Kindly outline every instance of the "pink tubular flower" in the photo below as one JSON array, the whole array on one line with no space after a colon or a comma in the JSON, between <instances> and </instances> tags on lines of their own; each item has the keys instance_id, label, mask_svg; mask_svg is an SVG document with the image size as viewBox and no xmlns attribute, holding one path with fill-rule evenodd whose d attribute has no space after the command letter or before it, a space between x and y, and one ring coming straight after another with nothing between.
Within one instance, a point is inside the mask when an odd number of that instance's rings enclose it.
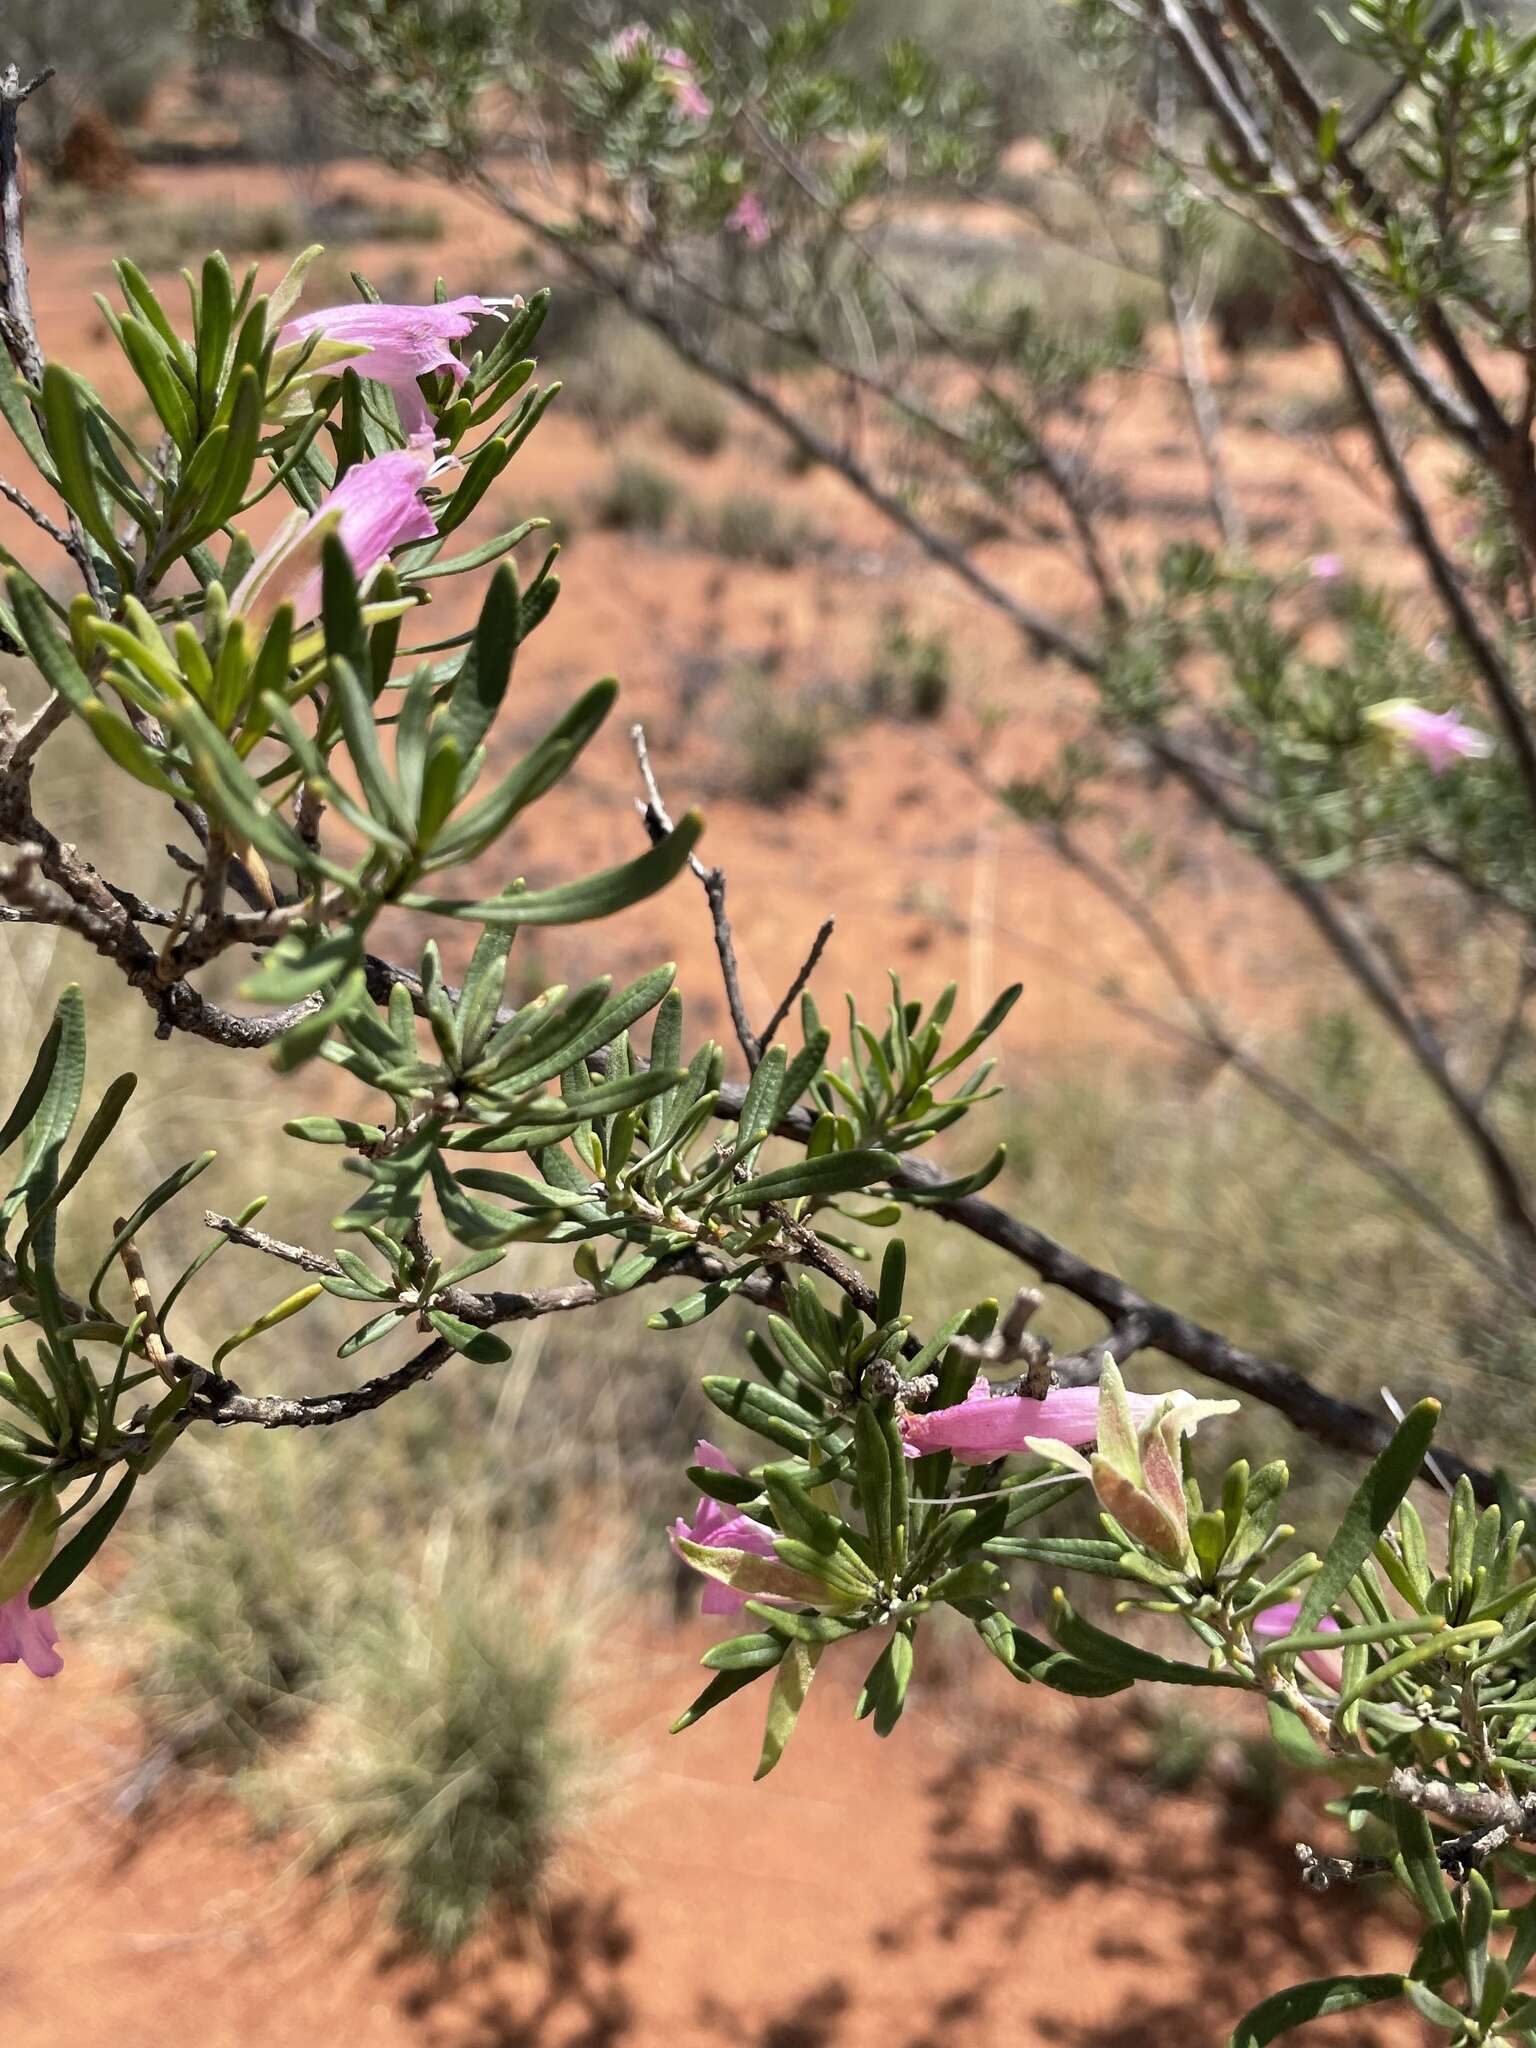
<instances>
[{"instance_id":1,"label":"pink tubular flower","mask_svg":"<svg viewBox=\"0 0 1536 2048\"><path fill-rule=\"evenodd\" d=\"M707 122L712 112L712 104L699 85L693 60L683 49L669 46L658 51L657 60L665 80L672 92L679 112L689 119Z\"/></svg>"},{"instance_id":2,"label":"pink tubular flower","mask_svg":"<svg viewBox=\"0 0 1536 2048\"><path fill-rule=\"evenodd\" d=\"M57 1652L58 1637L48 1608L32 1609L28 1604L28 1587L0 1604L0 1664L21 1663L37 1678L48 1678L58 1675L64 1663Z\"/></svg>"},{"instance_id":3,"label":"pink tubular flower","mask_svg":"<svg viewBox=\"0 0 1536 2048\"><path fill-rule=\"evenodd\" d=\"M444 370L460 385L469 373L447 344L468 337L478 320L497 310L478 296L468 295L439 304L419 305L353 304L306 313L285 324L278 336L279 348L300 343L314 333L335 344L357 343L358 354L325 362L326 375L348 367L391 388L407 435L413 437L431 431L432 422L416 379Z\"/></svg>"},{"instance_id":4,"label":"pink tubular flower","mask_svg":"<svg viewBox=\"0 0 1536 2048\"><path fill-rule=\"evenodd\" d=\"M712 104L699 85L694 61L685 50L675 46L657 47L652 33L644 24L635 23L617 32L607 46L608 54L621 61L627 61L642 53L652 54L663 81L671 91L679 112L689 119L707 122L712 112Z\"/></svg>"},{"instance_id":5,"label":"pink tubular flower","mask_svg":"<svg viewBox=\"0 0 1536 2048\"><path fill-rule=\"evenodd\" d=\"M728 1506L708 1496L701 1496L690 1523L679 1516L670 1533L675 1548L678 1537L709 1548L740 1550L769 1559L775 1558L774 1531L751 1517L732 1511ZM745 1596L716 1580L708 1578L701 1602L702 1614L735 1614L744 1607ZM707 1441L701 1440L695 1446L695 1463L716 1470L736 1473L737 1469L726 1455Z\"/></svg>"},{"instance_id":6,"label":"pink tubular flower","mask_svg":"<svg viewBox=\"0 0 1536 2048\"><path fill-rule=\"evenodd\" d=\"M1294 1632L1301 1611L1300 1602L1292 1600L1279 1603L1261 1611L1250 1623L1252 1635L1272 1641L1280 1639ZM1337 1690L1341 1684L1342 1660L1337 1653L1325 1651L1302 1652L1301 1661L1328 1685ZM1318 1632L1337 1633L1340 1625L1330 1616L1324 1616L1318 1624Z\"/></svg>"},{"instance_id":7,"label":"pink tubular flower","mask_svg":"<svg viewBox=\"0 0 1536 2048\"><path fill-rule=\"evenodd\" d=\"M1020 1395L993 1395L985 1376L979 1374L963 1404L903 1417L900 1426L907 1457L916 1457L949 1449L965 1463L982 1464L1026 1449L1030 1438L1049 1438L1078 1448L1098 1439L1099 1387L1054 1388L1040 1401ZM1137 1428L1148 1421L1170 1397L1132 1394L1127 1396Z\"/></svg>"},{"instance_id":8,"label":"pink tubular flower","mask_svg":"<svg viewBox=\"0 0 1536 2048\"><path fill-rule=\"evenodd\" d=\"M726 229L742 235L749 245L755 247L761 246L771 238L772 229L766 212L754 191L746 191L726 218Z\"/></svg>"},{"instance_id":9,"label":"pink tubular flower","mask_svg":"<svg viewBox=\"0 0 1536 2048\"><path fill-rule=\"evenodd\" d=\"M1335 553L1324 553L1313 557L1310 564L1310 573L1313 579L1320 582L1329 582L1337 580L1344 575L1344 566L1341 558Z\"/></svg>"},{"instance_id":10,"label":"pink tubular flower","mask_svg":"<svg viewBox=\"0 0 1536 2048\"><path fill-rule=\"evenodd\" d=\"M1423 756L1433 774L1439 776L1461 758L1486 758L1495 750L1492 737L1465 723L1455 711L1434 712L1405 698L1374 704L1366 714L1373 722L1393 732Z\"/></svg>"},{"instance_id":11,"label":"pink tubular flower","mask_svg":"<svg viewBox=\"0 0 1536 2048\"><path fill-rule=\"evenodd\" d=\"M686 70L667 69L667 82L671 88L678 111L688 119L703 122L708 121L712 112L712 103L702 90L690 64Z\"/></svg>"},{"instance_id":12,"label":"pink tubular flower","mask_svg":"<svg viewBox=\"0 0 1536 2048\"><path fill-rule=\"evenodd\" d=\"M283 602L293 602L296 621L308 620L318 611L321 590L320 553L325 532L336 531L362 584L366 584L396 546L433 537L437 527L420 494L433 469L434 457L428 444L419 441L407 449L390 451L351 468L311 515L295 512L268 544L230 598L231 610L263 626Z\"/></svg>"}]
</instances>

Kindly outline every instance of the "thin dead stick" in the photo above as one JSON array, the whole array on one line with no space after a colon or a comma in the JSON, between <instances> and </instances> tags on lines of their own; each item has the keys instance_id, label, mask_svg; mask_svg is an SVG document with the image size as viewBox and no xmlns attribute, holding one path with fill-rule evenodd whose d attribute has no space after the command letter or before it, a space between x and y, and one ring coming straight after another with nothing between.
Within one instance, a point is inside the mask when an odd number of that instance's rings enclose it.
<instances>
[{"instance_id":1,"label":"thin dead stick","mask_svg":"<svg viewBox=\"0 0 1536 2048\"><path fill-rule=\"evenodd\" d=\"M821 925L805 960L781 1002L760 1034L760 1041L763 1047L770 1046L794 1003L808 984L835 929L835 919L829 917Z\"/></svg>"},{"instance_id":2,"label":"thin dead stick","mask_svg":"<svg viewBox=\"0 0 1536 2048\"><path fill-rule=\"evenodd\" d=\"M179 1376L172 1357L165 1344L142 1261L131 1237L127 1237L119 1247L119 1255L128 1281L135 1315L141 1319L141 1343L146 1356L167 1383L175 1386ZM127 1229L127 1218L115 1218L113 1225L114 1236L121 1236Z\"/></svg>"},{"instance_id":3,"label":"thin dead stick","mask_svg":"<svg viewBox=\"0 0 1536 2048\"><path fill-rule=\"evenodd\" d=\"M1185 241L1166 206L1161 223L1161 249L1164 291L1178 344L1183 381L1208 480L1211 506L1224 547L1231 553L1243 553L1248 543L1247 525L1224 462L1221 415L1206 368L1202 323L1184 278ZM1166 157L1173 155L1177 122L1177 91L1174 65L1164 58L1157 65L1156 93L1158 141Z\"/></svg>"},{"instance_id":4,"label":"thin dead stick","mask_svg":"<svg viewBox=\"0 0 1536 2048\"><path fill-rule=\"evenodd\" d=\"M696 855L690 855L688 865L703 887L710 907L715 941L726 997L737 1039L750 1069L755 1070L761 1059L763 1047L750 1025L742 995L733 935L726 907L726 876L719 866L706 868ZM674 829L651 767L643 726L638 723L631 728L631 739L648 798L639 808L653 842L658 842Z\"/></svg>"},{"instance_id":5,"label":"thin dead stick","mask_svg":"<svg viewBox=\"0 0 1536 2048\"><path fill-rule=\"evenodd\" d=\"M37 506L20 489L0 478L0 496L20 511L40 530L80 566L75 545L70 535Z\"/></svg>"}]
</instances>

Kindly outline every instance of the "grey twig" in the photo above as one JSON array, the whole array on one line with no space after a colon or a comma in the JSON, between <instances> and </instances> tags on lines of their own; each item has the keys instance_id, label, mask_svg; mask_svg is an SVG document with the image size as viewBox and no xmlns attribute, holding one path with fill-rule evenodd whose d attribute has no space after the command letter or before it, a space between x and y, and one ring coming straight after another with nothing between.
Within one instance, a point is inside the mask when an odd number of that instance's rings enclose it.
<instances>
[{"instance_id":1,"label":"grey twig","mask_svg":"<svg viewBox=\"0 0 1536 2048\"><path fill-rule=\"evenodd\" d=\"M1526 1037L1526 1015L1532 994L1536 992L1536 951L1524 947L1517 968L1516 985L1504 1023L1501 1029L1486 1071L1474 1098L1480 1109L1484 1109L1501 1083L1516 1053Z\"/></svg>"},{"instance_id":2,"label":"grey twig","mask_svg":"<svg viewBox=\"0 0 1536 2048\"><path fill-rule=\"evenodd\" d=\"M978 1194L930 1203L929 1209L1022 1261L1042 1279L1099 1311L1114 1330L1124 1326L1140 1340L1133 1349L1155 1349L1234 1390L1273 1407L1313 1440L1356 1455L1373 1456L1390 1440L1391 1428L1379 1415L1324 1391L1291 1366L1245 1349L1224 1335L1139 1292L1115 1274L1093 1264L1042 1231ZM1465 1472L1480 1501L1489 1505L1496 1497L1493 1476L1441 1447L1434 1455L1453 1479ZM925 1160L905 1157L892 1177L893 1186L926 1192L943 1181L942 1172ZM722 1096L722 1108L739 1103L728 1089ZM1090 1358L1099 1347L1088 1346L1083 1356Z\"/></svg>"},{"instance_id":3,"label":"grey twig","mask_svg":"<svg viewBox=\"0 0 1536 2048\"><path fill-rule=\"evenodd\" d=\"M55 74L50 66L25 84L13 63L0 76L0 258L5 272L0 297L5 341L22 375L34 385L41 380L43 361L30 294L28 266L25 253L18 131L20 106Z\"/></svg>"},{"instance_id":4,"label":"grey twig","mask_svg":"<svg viewBox=\"0 0 1536 2048\"><path fill-rule=\"evenodd\" d=\"M461 1288L440 1289L431 1296L432 1304L478 1328L598 1307L610 1298L588 1282L575 1283L525 1291L473 1291ZM342 1278L342 1268L324 1254L243 1226L232 1218L208 1210L203 1219L208 1228L219 1231L233 1244L274 1258L312 1276ZM706 1282L723 1278L730 1269L724 1262L705 1252L685 1252L661 1263L647 1279L696 1278ZM748 1298L776 1305L781 1290L770 1274L754 1275L744 1290Z\"/></svg>"},{"instance_id":5,"label":"grey twig","mask_svg":"<svg viewBox=\"0 0 1536 2048\"><path fill-rule=\"evenodd\" d=\"M1168 208L1163 209L1160 240L1164 292L1178 343L1182 377L1207 476L1211 506L1224 548L1237 554L1247 547L1247 526L1228 473L1223 452L1220 410L1207 372L1201 316L1184 277L1186 254L1183 238ZM1158 139L1165 156L1172 156L1176 134L1176 71L1166 57L1157 64L1156 90Z\"/></svg>"},{"instance_id":6,"label":"grey twig","mask_svg":"<svg viewBox=\"0 0 1536 2048\"><path fill-rule=\"evenodd\" d=\"M25 83L13 63L0 76L0 269L0 334L20 373L34 388L43 381L44 361L31 296L24 233L24 215L18 133L20 107L55 74L50 66ZM103 591L79 517L69 512L69 541L64 544L80 569L89 593L99 602Z\"/></svg>"},{"instance_id":7,"label":"grey twig","mask_svg":"<svg viewBox=\"0 0 1536 2048\"><path fill-rule=\"evenodd\" d=\"M1094 1385L1100 1380L1106 1354L1118 1366L1152 1343L1154 1325L1151 1316L1138 1312L1133 1312L1114 1323L1104 1337L1085 1347L1082 1351L1059 1358L1053 1363L1056 1383L1064 1386Z\"/></svg>"},{"instance_id":8,"label":"grey twig","mask_svg":"<svg viewBox=\"0 0 1536 2048\"><path fill-rule=\"evenodd\" d=\"M1475 1837L1496 1830L1507 1831L1507 1839L1536 1839L1536 1793L1520 1795L1492 1787L1455 1785L1429 1776L1413 1766L1393 1770L1386 1787L1388 1794L1425 1812L1468 1828Z\"/></svg>"},{"instance_id":9,"label":"grey twig","mask_svg":"<svg viewBox=\"0 0 1536 2048\"><path fill-rule=\"evenodd\" d=\"M835 919L828 917L820 927L807 956L785 995L760 1034L760 1043L765 1048L771 1046L777 1033L795 1002L807 985L835 929Z\"/></svg>"},{"instance_id":10,"label":"grey twig","mask_svg":"<svg viewBox=\"0 0 1536 2048\"><path fill-rule=\"evenodd\" d=\"M689 855L689 867L703 887L710 908L715 942L726 998L738 1042L750 1069L755 1069L762 1058L763 1045L751 1028L740 986L739 970L726 903L727 876L719 866L706 868L696 855ZM637 723L631 729L631 740L648 796L639 808L653 842L658 842L675 828L660 793L649 758L643 726Z\"/></svg>"},{"instance_id":11,"label":"grey twig","mask_svg":"<svg viewBox=\"0 0 1536 2048\"><path fill-rule=\"evenodd\" d=\"M28 498L22 491L5 480L0 478L0 496L19 510L80 566L76 544L71 536Z\"/></svg>"}]
</instances>

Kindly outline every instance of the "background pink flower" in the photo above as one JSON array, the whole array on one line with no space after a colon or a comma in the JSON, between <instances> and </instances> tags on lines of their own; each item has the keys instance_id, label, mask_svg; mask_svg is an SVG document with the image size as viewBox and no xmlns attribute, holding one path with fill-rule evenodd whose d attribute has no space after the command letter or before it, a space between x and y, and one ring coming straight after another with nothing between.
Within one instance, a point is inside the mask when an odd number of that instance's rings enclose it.
<instances>
[{"instance_id":1,"label":"background pink flower","mask_svg":"<svg viewBox=\"0 0 1536 2048\"><path fill-rule=\"evenodd\" d=\"M749 191L743 194L727 217L725 224L728 230L742 235L751 246L761 246L771 238L772 230L767 214L756 194Z\"/></svg>"},{"instance_id":2,"label":"background pink flower","mask_svg":"<svg viewBox=\"0 0 1536 2048\"><path fill-rule=\"evenodd\" d=\"M1491 736L1464 722L1455 711L1434 712L1421 705L1400 699L1373 706L1367 715L1378 724L1395 733L1424 757L1433 775L1440 775L1461 758L1488 758L1495 748Z\"/></svg>"},{"instance_id":3,"label":"background pink flower","mask_svg":"<svg viewBox=\"0 0 1536 2048\"><path fill-rule=\"evenodd\" d=\"M688 118L702 122L708 120L712 112L712 103L702 90L690 65L686 71L668 69L667 79L679 111Z\"/></svg>"},{"instance_id":4,"label":"background pink flower","mask_svg":"<svg viewBox=\"0 0 1536 2048\"><path fill-rule=\"evenodd\" d=\"M1300 1601L1292 1600L1278 1603L1261 1611L1250 1624L1251 1634L1269 1641L1278 1640L1294 1632L1301 1610ZM1322 1651L1302 1652L1301 1661L1326 1683L1338 1690L1342 1673L1342 1659L1337 1653ZM1340 1625L1330 1616L1324 1616L1317 1626L1319 1632L1337 1633Z\"/></svg>"}]
</instances>

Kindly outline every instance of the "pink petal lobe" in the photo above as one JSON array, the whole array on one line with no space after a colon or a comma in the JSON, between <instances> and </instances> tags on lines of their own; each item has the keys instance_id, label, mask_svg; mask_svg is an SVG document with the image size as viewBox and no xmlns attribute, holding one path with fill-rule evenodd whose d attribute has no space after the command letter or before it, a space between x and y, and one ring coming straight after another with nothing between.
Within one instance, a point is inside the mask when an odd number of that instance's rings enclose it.
<instances>
[{"instance_id":1,"label":"pink petal lobe","mask_svg":"<svg viewBox=\"0 0 1536 2048\"><path fill-rule=\"evenodd\" d=\"M1041 1401L1018 1395L989 1395L985 1378L979 1377L964 1402L948 1408L903 1417L901 1427L907 1456L919 1456L947 1449L966 1463L982 1463L1026 1449L1029 1437L1051 1438L1077 1448L1097 1440L1098 1390L1094 1387L1052 1389ZM1138 1428L1160 1407L1160 1397L1132 1394L1128 1398Z\"/></svg>"},{"instance_id":2,"label":"pink petal lobe","mask_svg":"<svg viewBox=\"0 0 1536 2048\"><path fill-rule=\"evenodd\" d=\"M0 1664L21 1662L36 1678L49 1678L63 1670L63 1660L57 1653L58 1636L48 1608L32 1609L28 1603L29 1588L0 1605Z\"/></svg>"},{"instance_id":3,"label":"pink petal lobe","mask_svg":"<svg viewBox=\"0 0 1536 2048\"><path fill-rule=\"evenodd\" d=\"M1268 1607L1255 1616L1250 1624L1251 1634L1268 1640L1278 1640L1294 1632L1301 1614L1301 1602L1288 1599ZM1326 1651L1302 1652L1301 1661L1326 1683L1337 1690L1342 1678L1342 1659L1338 1654ZM1338 1633L1339 1623L1330 1615L1325 1615L1317 1624L1317 1632Z\"/></svg>"}]
</instances>

